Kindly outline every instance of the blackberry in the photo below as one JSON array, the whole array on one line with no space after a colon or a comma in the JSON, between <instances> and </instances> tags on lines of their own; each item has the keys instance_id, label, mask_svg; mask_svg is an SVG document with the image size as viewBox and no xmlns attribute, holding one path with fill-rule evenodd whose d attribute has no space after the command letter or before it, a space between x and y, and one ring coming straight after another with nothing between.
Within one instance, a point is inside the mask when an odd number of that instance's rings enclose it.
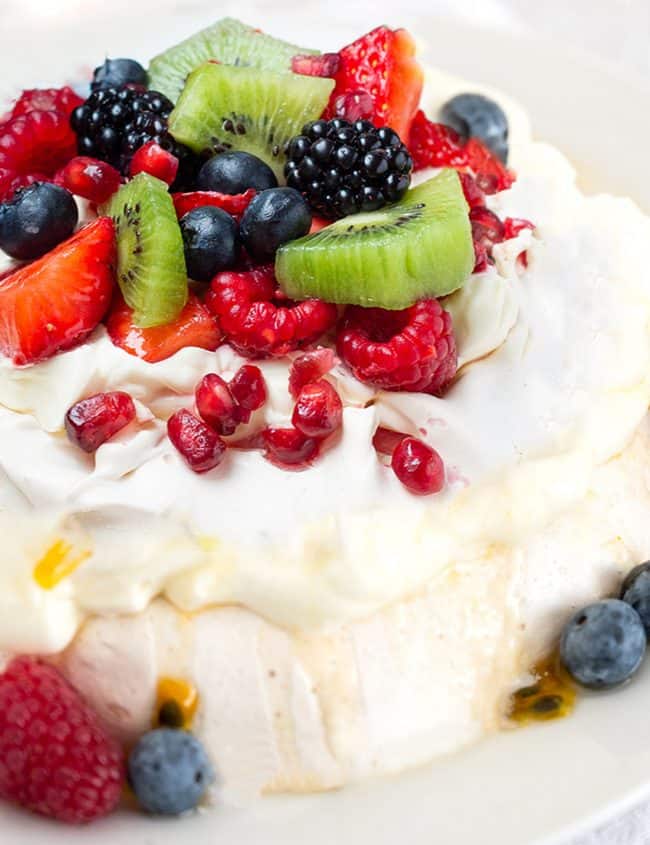
<instances>
[{"instance_id":1,"label":"blackberry","mask_svg":"<svg viewBox=\"0 0 650 845\"><path fill-rule=\"evenodd\" d=\"M131 159L137 150L147 142L153 141L179 159L179 173L174 188L192 187L201 162L193 152L175 140L168 131L168 117L174 105L163 95L155 91L144 91L125 86L104 88L93 92L83 104L74 110L71 116L71 125L77 136L78 154L100 159L109 163L127 175Z\"/></svg>"},{"instance_id":2,"label":"blackberry","mask_svg":"<svg viewBox=\"0 0 650 845\"><path fill-rule=\"evenodd\" d=\"M286 179L289 186L301 191L314 211L326 218L334 219L356 213L374 211L387 204L399 201L408 190L413 163L410 154L397 133L389 127L376 127L367 120L359 120L353 123L339 118L331 120L317 120L304 126L301 134L290 141L287 147Z\"/></svg>"}]
</instances>

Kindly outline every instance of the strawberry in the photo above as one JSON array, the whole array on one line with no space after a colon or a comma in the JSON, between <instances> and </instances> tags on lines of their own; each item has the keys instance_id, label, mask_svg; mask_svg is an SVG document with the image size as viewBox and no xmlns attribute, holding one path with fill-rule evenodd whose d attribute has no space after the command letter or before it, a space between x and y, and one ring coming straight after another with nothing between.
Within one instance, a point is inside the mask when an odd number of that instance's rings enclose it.
<instances>
[{"instance_id":1,"label":"strawberry","mask_svg":"<svg viewBox=\"0 0 650 845\"><path fill-rule=\"evenodd\" d=\"M220 208L239 220L255 195L255 190L249 189L244 194L232 195L209 191L198 191L186 193L174 193L172 197L177 215L179 219L193 209L204 206L214 206Z\"/></svg>"},{"instance_id":2,"label":"strawberry","mask_svg":"<svg viewBox=\"0 0 650 845\"><path fill-rule=\"evenodd\" d=\"M134 325L132 317L133 311L121 297L117 297L107 320L107 328L113 343L132 355L142 358L150 363L155 363L170 357L181 349L187 347L197 347L212 351L218 347L223 338L217 322L210 312L195 295L190 294L188 301L177 320L167 325L143 329Z\"/></svg>"},{"instance_id":3,"label":"strawberry","mask_svg":"<svg viewBox=\"0 0 650 845\"><path fill-rule=\"evenodd\" d=\"M46 359L61 351L79 344L102 320L110 304L115 281L116 252L114 226L109 218L103 217L93 222L38 260L17 270L0 281L0 351L18 365L32 364Z\"/></svg>"},{"instance_id":4,"label":"strawberry","mask_svg":"<svg viewBox=\"0 0 650 845\"><path fill-rule=\"evenodd\" d=\"M415 59L415 44L410 34L402 29L393 31L382 25L341 50L339 54L339 67L334 77L336 84L325 115L326 119L336 117L336 103L341 101L341 97L351 92L367 91L374 99L374 110L369 119L377 126L388 125L404 139L408 137L410 125L418 107L423 85L423 71Z\"/></svg>"}]
</instances>

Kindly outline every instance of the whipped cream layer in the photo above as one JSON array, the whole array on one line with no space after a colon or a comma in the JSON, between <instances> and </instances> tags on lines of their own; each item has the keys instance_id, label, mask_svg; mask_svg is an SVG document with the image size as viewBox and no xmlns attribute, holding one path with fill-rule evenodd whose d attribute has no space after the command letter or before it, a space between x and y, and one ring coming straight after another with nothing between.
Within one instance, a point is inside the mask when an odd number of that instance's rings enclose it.
<instances>
[{"instance_id":1,"label":"whipped cream layer","mask_svg":"<svg viewBox=\"0 0 650 845\"><path fill-rule=\"evenodd\" d=\"M650 223L630 201L606 196L586 198L577 190L573 169L557 150L530 140L526 118L506 102L512 130L512 164L520 177L512 189L490 200L499 215L533 219L538 229L495 248L496 266L474 277L445 303L454 317L462 366L459 379L443 400L423 395L376 392L358 383L340 364L330 375L345 402L343 436L312 469L301 473L284 472L267 463L259 453L231 450L220 469L201 477L189 472L165 436L165 418L177 408L190 405L195 385L207 371L230 377L243 362L227 345L213 353L187 348L161 364L149 365L112 346L103 328L88 343L38 366L19 368L0 360L0 507L5 545L0 573L0 650L54 652L66 647L87 615L140 612L159 594L186 612L217 604L241 604L286 629L314 629L364 618L471 563L492 561L494 548L513 552L560 516L580 511L593 492L597 472L624 449L645 417L650 398L650 285L645 268ZM371 437L379 424L418 435L438 449L447 466L448 486L441 495L422 499L412 497L376 455ZM69 444L62 429L65 410L80 398L105 389L126 389L138 402L138 423L88 457ZM287 387L289 364L285 361L261 363L271 398L249 426L289 424L292 406ZM50 545L61 537L88 557L53 589L45 590L34 579L34 566ZM427 111L468 85L433 72L429 76ZM529 266L523 274L515 259L526 248Z\"/></svg>"}]
</instances>

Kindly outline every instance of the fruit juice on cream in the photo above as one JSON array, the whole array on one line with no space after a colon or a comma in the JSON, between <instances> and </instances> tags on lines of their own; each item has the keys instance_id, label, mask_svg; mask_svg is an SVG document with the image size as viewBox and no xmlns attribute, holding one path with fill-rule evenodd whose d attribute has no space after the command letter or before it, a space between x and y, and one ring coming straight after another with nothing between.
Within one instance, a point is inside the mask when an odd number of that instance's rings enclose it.
<instances>
[{"instance_id":1,"label":"fruit juice on cream","mask_svg":"<svg viewBox=\"0 0 650 845\"><path fill-rule=\"evenodd\" d=\"M445 166L420 169L400 204L357 214L358 232L374 220L389 228L404 217L406 237L438 201L455 240L436 268L439 303L412 305L411 320L421 317L445 366L426 365L401 390L394 372L371 377L364 357L354 358L381 277L344 220L306 242L297 238L280 247L275 270L291 296L315 295L309 272L321 268L317 283L333 293L305 316L275 292L272 268L221 271L206 297L191 293L183 327L209 324L213 332L157 361L173 338L138 334L130 312L151 308L146 288L92 329L84 342L25 367L0 357L0 523L7 548L0 576L0 649L6 654L46 654L124 744L136 742L151 726L161 678L179 678L199 691L192 730L214 762L220 785L212 794L243 802L260 793L327 790L378 773L400 771L467 745L503 725L511 693L539 659L550 653L569 614L587 601L615 592L624 572L650 555L647 410L650 399L650 292L644 271L650 223L630 200L580 194L570 163L554 147L532 141L525 113L504 96L487 91L506 111L514 185L489 195L471 218L476 225L510 226L471 273L479 248L467 265L467 189ZM66 414L87 397L118 391L131 397L128 423L90 454L83 453L83 434L64 435ZM161 182L141 173L110 200L110 212L129 237L141 184L166 218L166 244L180 242L172 202ZM420 105L432 118L455 94L480 89L431 68ZM240 316L254 314L252 285L265 304L271 303L317 355L306 361L300 345L285 349L275 310L259 332ZM198 112L188 105L206 74L225 86L228 76L211 64L195 77L185 100L183 143L190 141ZM170 263L164 269L170 297L153 305L177 311L185 275ZM195 402L203 421L214 415L200 453L186 440ZM314 399L294 388L298 374L312 367L327 385ZM347 250L353 279L371 271L351 295L334 250ZM397 334L399 317L385 310L373 323ZM422 445L424 458L415 450L397 459L405 435ZM240 373L253 363L266 387L252 399L257 377ZM251 344L265 344L263 358L250 361ZM336 302L355 305L340 322ZM405 285L386 289L385 296L404 296ZM123 293L133 280L117 271ZM214 337L214 314L226 342ZM423 283L414 259L413 284ZM458 352L450 376L451 342ZM286 471L294 457L302 471Z\"/></svg>"}]
</instances>

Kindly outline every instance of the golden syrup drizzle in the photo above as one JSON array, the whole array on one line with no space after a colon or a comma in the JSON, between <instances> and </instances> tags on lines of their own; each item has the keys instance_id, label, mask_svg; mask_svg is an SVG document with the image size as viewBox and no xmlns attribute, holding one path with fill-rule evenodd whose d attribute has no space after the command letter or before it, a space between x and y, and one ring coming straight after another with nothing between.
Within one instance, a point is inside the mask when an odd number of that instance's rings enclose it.
<instances>
[{"instance_id":1,"label":"golden syrup drizzle","mask_svg":"<svg viewBox=\"0 0 650 845\"><path fill-rule=\"evenodd\" d=\"M190 728L199 703L199 697L197 689L189 682L182 679L167 677L161 677L158 682L156 700L156 706L153 721L154 728L162 726L181 728Z\"/></svg>"},{"instance_id":2,"label":"golden syrup drizzle","mask_svg":"<svg viewBox=\"0 0 650 845\"><path fill-rule=\"evenodd\" d=\"M50 590L57 586L61 581L73 574L80 565L91 556L91 552L86 550L75 554L73 546L64 540L60 539L53 543L36 563L33 573L33 578L42 589Z\"/></svg>"},{"instance_id":3,"label":"golden syrup drizzle","mask_svg":"<svg viewBox=\"0 0 650 845\"><path fill-rule=\"evenodd\" d=\"M555 720L569 715L575 707L576 687L560 663L558 655L555 653L536 664L532 671L537 680L533 683L514 692L511 698L511 706L508 716L510 720L522 725L535 722Z\"/></svg>"}]
</instances>

